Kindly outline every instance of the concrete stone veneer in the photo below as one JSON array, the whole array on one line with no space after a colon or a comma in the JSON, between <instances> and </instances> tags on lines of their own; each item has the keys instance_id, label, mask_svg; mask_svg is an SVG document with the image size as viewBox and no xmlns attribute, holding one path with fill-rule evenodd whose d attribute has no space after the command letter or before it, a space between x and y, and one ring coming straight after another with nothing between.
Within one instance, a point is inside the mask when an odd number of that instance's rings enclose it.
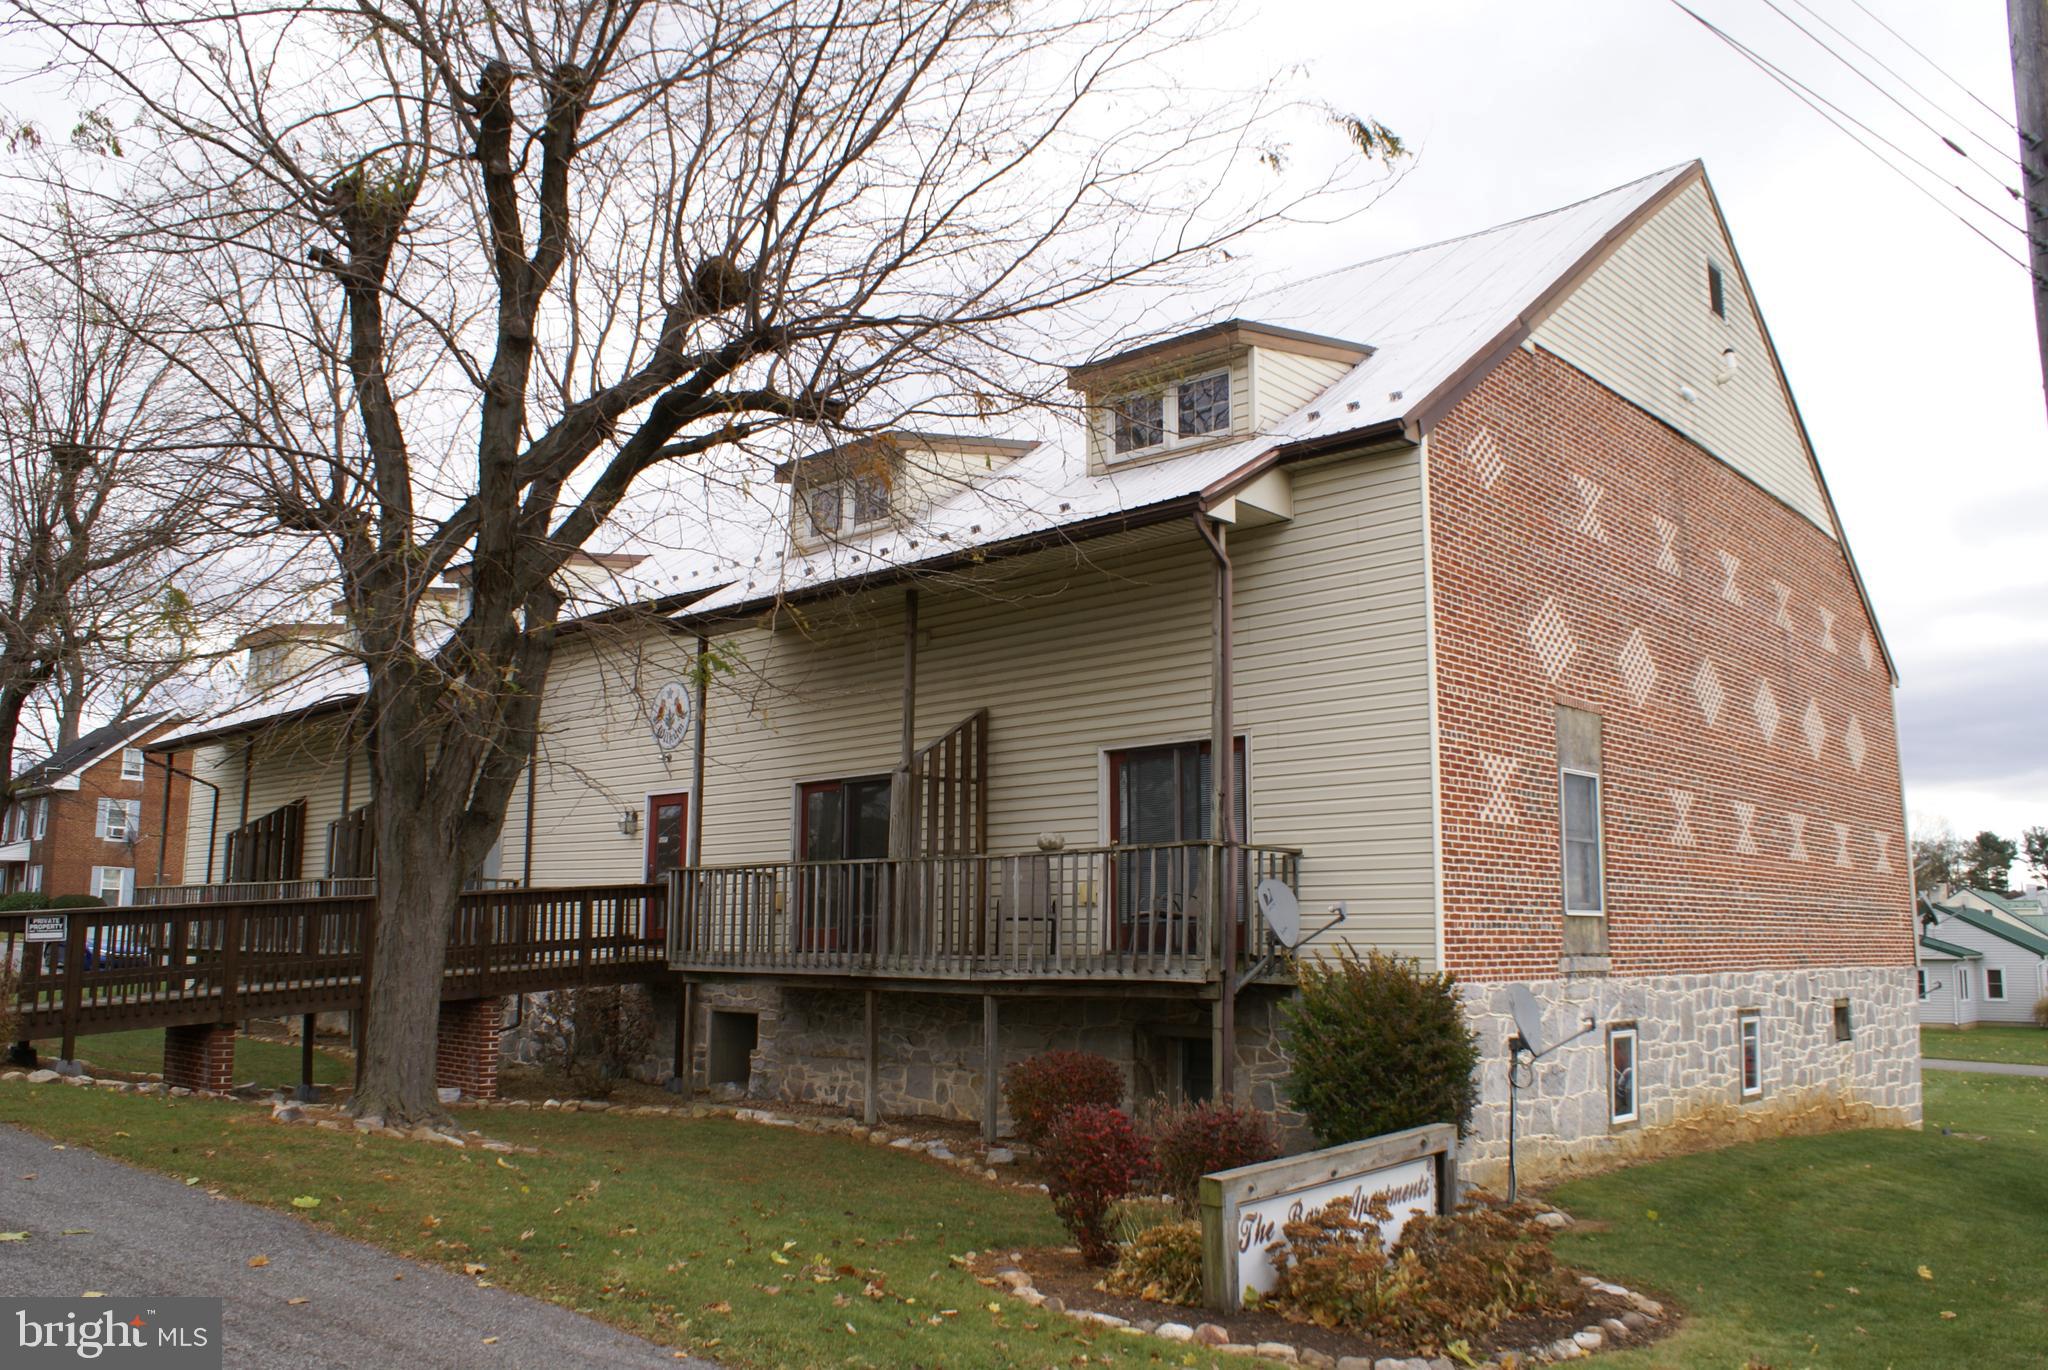
<instances>
[{"instance_id":1,"label":"concrete stone veneer","mask_svg":"<svg viewBox=\"0 0 2048 1370\"><path fill-rule=\"evenodd\" d=\"M1537 1064L1534 1084L1520 1091L1517 1169L1523 1182L1612 1166L1630 1160L1756 1137L1859 1125L1920 1126L1921 1082L1912 967L1843 967L1651 977L1575 977L1530 983L1551 1041L1570 1035L1592 1013L1600 1029ZM1508 1094L1505 1041L1514 1032L1507 982L1463 985L1469 1019L1480 1036L1483 1055L1481 1104L1461 1151L1461 1172L1469 1183L1497 1189L1505 1185ZM1608 1028L1636 1028L1639 1120L1624 1125L1609 1121ZM1749 1100L1740 1096L1739 1016L1748 1010L1760 1014L1763 1090ZM1850 1004L1851 1040L1836 1041L1834 1006L1839 999Z\"/></svg>"}]
</instances>

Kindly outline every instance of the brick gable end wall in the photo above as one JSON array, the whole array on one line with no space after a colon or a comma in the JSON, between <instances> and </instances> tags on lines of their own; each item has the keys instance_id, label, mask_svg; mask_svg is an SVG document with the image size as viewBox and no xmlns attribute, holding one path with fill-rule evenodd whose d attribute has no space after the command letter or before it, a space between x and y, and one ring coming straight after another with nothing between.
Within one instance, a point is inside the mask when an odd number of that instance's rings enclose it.
<instances>
[{"instance_id":1,"label":"brick gable end wall","mask_svg":"<svg viewBox=\"0 0 2048 1370\"><path fill-rule=\"evenodd\" d=\"M1611 971L1627 975L1912 963L1912 905L1889 677L1842 550L1834 540L1706 452L1552 355L1523 348L1503 362L1430 434L1429 500L1442 797L1445 966L1469 980L1555 976L1563 954L1556 709L1563 704L1602 715L1602 799Z\"/></svg>"}]
</instances>

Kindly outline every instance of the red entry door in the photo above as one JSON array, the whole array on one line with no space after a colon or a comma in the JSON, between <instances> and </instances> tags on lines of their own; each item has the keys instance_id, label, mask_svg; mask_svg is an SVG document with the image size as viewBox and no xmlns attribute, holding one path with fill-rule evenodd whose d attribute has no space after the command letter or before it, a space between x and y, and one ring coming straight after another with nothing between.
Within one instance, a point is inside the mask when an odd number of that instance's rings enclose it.
<instances>
[{"instance_id":1,"label":"red entry door","mask_svg":"<svg viewBox=\"0 0 2048 1370\"><path fill-rule=\"evenodd\" d=\"M685 793L650 796L648 800L646 872L649 882L659 882L669 872L683 867L688 861L688 810L689 796ZM665 938L665 918L653 919L647 935L650 941Z\"/></svg>"}]
</instances>

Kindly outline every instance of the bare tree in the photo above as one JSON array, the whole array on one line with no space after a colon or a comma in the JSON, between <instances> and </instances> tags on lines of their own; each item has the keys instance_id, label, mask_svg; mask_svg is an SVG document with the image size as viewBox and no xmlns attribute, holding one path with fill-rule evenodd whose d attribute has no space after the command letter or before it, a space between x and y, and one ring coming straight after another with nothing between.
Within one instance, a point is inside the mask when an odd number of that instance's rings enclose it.
<instances>
[{"instance_id":1,"label":"bare tree","mask_svg":"<svg viewBox=\"0 0 2048 1370\"><path fill-rule=\"evenodd\" d=\"M1270 90L1219 95L1175 84L1168 59L1207 29L1202 8L1155 0L1084 0L1046 7L981 0L510 0L360 0L346 5L10 0L17 21L71 66L99 117L149 166L120 185L130 231L203 274L184 351L246 443L250 499L275 529L326 549L369 686L363 713L377 821L378 920L357 1111L402 1123L434 1118L434 1024L445 943L460 888L496 838L529 747L565 604L564 569L653 473L680 466L765 484L764 447L924 420L980 425L1053 396L1059 321L1101 317L1104 292L1210 283L1230 244L1331 190L1328 176L1288 165ZM456 620L430 631L421 603L451 573L468 587ZM1388 150L1375 124L1345 121L1346 158Z\"/></svg>"},{"instance_id":2,"label":"bare tree","mask_svg":"<svg viewBox=\"0 0 2048 1370\"><path fill-rule=\"evenodd\" d=\"M205 423L184 372L136 330L150 325L156 282L90 265L76 239L41 240L42 260L26 254L0 264L0 780L13 776L18 743L32 737L52 747L77 738L86 714L117 720L137 710L189 663L197 647L197 601L188 578L204 540L197 527L206 507L204 466L188 460L193 436Z\"/></svg>"}]
</instances>

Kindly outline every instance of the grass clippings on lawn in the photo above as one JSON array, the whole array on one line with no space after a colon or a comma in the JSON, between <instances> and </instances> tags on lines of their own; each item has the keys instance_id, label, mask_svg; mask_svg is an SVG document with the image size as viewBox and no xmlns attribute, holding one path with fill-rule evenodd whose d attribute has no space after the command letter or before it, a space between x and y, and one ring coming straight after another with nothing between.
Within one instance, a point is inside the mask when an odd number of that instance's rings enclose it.
<instances>
[{"instance_id":1,"label":"grass clippings on lawn","mask_svg":"<svg viewBox=\"0 0 2048 1370\"><path fill-rule=\"evenodd\" d=\"M2025 1025L1987 1025L1966 1029L1923 1026L1921 1030L1921 1050L1924 1058L2048 1066L2048 1030Z\"/></svg>"},{"instance_id":2,"label":"grass clippings on lawn","mask_svg":"<svg viewBox=\"0 0 2048 1370\"><path fill-rule=\"evenodd\" d=\"M1928 1072L1924 1131L1870 1130L1758 1143L1652 1163L1566 1184L1549 1196L1582 1220L1556 1243L1561 1259L1686 1308L1683 1329L1666 1343L1601 1359L1616 1367L1897 1367L2035 1368L2044 1364L2038 1329L2048 1325L2048 1224L2048 1080Z\"/></svg>"}]
</instances>

